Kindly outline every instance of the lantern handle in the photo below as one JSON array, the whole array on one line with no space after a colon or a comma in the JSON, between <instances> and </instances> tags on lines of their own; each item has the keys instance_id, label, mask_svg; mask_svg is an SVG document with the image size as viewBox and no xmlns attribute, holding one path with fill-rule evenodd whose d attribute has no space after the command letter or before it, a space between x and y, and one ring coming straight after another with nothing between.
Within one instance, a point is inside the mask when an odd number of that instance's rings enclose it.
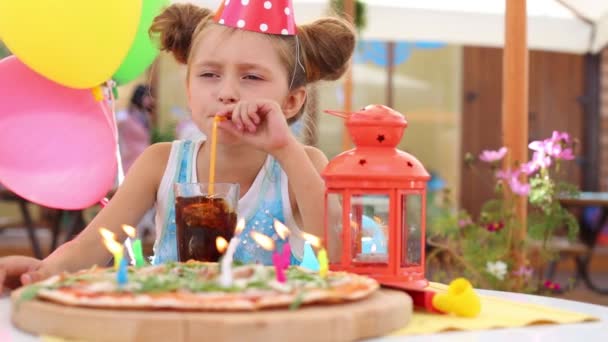
<instances>
[{"instance_id":1,"label":"lantern handle","mask_svg":"<svg viewBox=\"0 0 608 342\"><path fill-rule=\"evenodd\" d=\"M328 110L324 110L325 113L329 114L346 119L350 116L350 113L340 112L341 111Z\"/></svg>"}]
</instances>

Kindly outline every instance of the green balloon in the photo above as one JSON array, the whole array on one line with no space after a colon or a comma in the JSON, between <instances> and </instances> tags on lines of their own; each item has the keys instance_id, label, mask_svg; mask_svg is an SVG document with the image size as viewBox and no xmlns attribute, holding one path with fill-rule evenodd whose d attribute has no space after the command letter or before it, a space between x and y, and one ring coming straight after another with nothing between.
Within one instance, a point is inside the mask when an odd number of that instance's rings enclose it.
<instances>
[{"instance_id":1,"label":"green balloon","mask_svg":"<svg viewBox=\"0 0 608 342\"><path fill-rule=\"evenodd\" d=\"M142 11L138 28L133 43L121 65L112 78L119 86L135 79L147 69L157 56L159 52L158 48L151 40L148 33L148 30L152 23L154 18L159 14L164 7L168 5L169 0L142 0Z\"/></svg>"}]
</instances>

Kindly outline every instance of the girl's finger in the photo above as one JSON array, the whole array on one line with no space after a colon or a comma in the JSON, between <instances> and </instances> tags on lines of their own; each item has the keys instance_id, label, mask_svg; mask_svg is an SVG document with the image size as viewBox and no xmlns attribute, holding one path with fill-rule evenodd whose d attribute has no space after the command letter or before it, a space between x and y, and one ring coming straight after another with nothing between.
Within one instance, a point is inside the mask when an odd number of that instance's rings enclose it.
<instances>
[{"instance_id":1,"label":"girl's finger","mask_svg":"<svg viewBox=\"0 0 608 342\"><path fill-rule=\"evenodd\" d=\"M281 111L280 107L273 102L269 101L263 101L258 104L258 108L257 112L263 116L268 115L272 112L275 111Z\"/></svg>"},{"instance_id":2,"label":"girl's finger","mask_svg":"<svg viewBox=\"0 0 608 342\"><path fill-rule=\"evenodd\" d=\"M218 123L218 128L219 128L226 131L231 134L239 138L243 136L243 132L237 128L235 124L231 121L222 121Z\"/></svg>"},{"instance_id":3,"label":"girl's finger","mask_svg":"<svg viewBox=\"0 0 608 342\"><path fill-rule=\"evenodd\" d=\"M239 102L234 108L232 112L232 121L235 126L239 131L243 131L243 123L242 121L240 111L241 113L241 103Z\"/></svg>"},{"instance_id":4,"label":"girl's finger","mask_svg":"<svg viewBox=\"0 0 608 342\"><path fill-rule=\"evenodd\" d=\"M255 125L259 125L261 121L260 115L258 114L259 108L259 106L254 104L253 104L249 106L249 110L248 113L249 117L253 122Z\"/></svg>"},{"instance_id":5,"label":"girl's finger","mask_svg":"<svg viewBox=\"0 0 608 342\"><path fill-rule=\"evenodd\" d=\"M256 128L256 127L250 115L251 112L256 110L257 106L253 103L247 103L242 105L241 114L241 118L245 127L246 127L249 132L255 132Z\"/></svg>"}]
</instances>

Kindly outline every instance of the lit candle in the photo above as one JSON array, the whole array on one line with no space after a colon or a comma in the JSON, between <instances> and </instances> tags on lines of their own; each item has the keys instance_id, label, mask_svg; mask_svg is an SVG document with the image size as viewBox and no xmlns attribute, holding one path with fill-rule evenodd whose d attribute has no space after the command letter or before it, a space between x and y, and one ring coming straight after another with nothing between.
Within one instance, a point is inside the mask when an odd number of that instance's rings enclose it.
<instances>
[{"instance_id":1,"label":"lit candle","mask_svg":"<svg viewBox=\"0 0 608 342\"><path fill-rule=\"evenodd\" d=\"M320 248L320 239L314 235L302 232L301 234L305 240L304 251L303 259L300 266L308 269L312 271L319 272L319 263L316 257L314 251L312 247Z\"/></svg>"},{"instance_id":2,"label":"lit candle","mask_svg":"<svg viewBox=\"0 0 608 342\"><path fill-rule=\"evenodd\" d=\"M251 238L260 246L264 249L268 251L273 251L275 248L275 244L272 238L269 237L261 233L254 231L253 230L250 234Z\"/></svg>"},{"instance_id":3,"label":"lit candle","mask_svg":"<svg viewBox=\"0 0 608 342\"><path fill-rule=\"evenodd\" d=\"M122 258L116 275L116 279L119 286L120 287L121 287L127 284L128 280L128 264L126 258Z\"/></svg>"},{"instance_id":4,"label":"lit candle","mask_svg":"<svg viewBox=\"0 0 608 342\"><path fill-rule=\"evenodd\" d=\"M274 219L274 228L277 234L281 239L281 240L285 241L282 251L275 251L272 256L277 276L277 280L281 283L286 282L285 271L289 266L291 262L291 248L288 237L290 232L289 228L284 225L283 223L278 220Z\"/></svg>"},{"instance_id":5,"label":"lit candle","mask_svg":"<svg viewBox=\"0 0 608 342\"><path fill-rule=\"evenodd\" d=\"M231 285L232 281L232 275L229 266L225 266L224 260L228 258L228 257L225 253L221 260L220 267L220 277L219 281L222 286L227 287ZM217 236L216 239L216 248L219 253L224 253L228 246L228 242L223 236Z\"/></svg>"},{"instance_id":6,"label":"lit candle","mask_svg":"<svg viewBox=\"0 0 608 342\"><path fill-rule=\"evenodd\" d=\"M115 240L115 234L105 228L100 228L99 231L103 238L104 244L109 251L113 254L114 260L114 270L118 270L120 262L123 257L123 246Z\"/></svg>"},{"instance_id":7,"label":"lit candle","mask_svg":"<svg viewBox=\"0 0 608 342\"><path fill-rule=\"evenodd\" d=\"M283 240L286 240L289 234L289 228L286 227L283 223L276 219L274 219L274 223L273 221L275 231L276 231L278 236Z\"/></svg>"},{"instance_id":8,"label":"lit candle","mask_svg":"<svg viewBox=\"0 0 608 342\"><path fill-rule=\"evenodd\" d=\"M276 232L278 236L284 243L283 252L285 248L289 248L290 251L292 249L291 248L288 237L289 237L290 232L289 228L284 225L283 223L278 220L274 219L273 225Z\"/></svg>"},{"instance_id":9,"label":"lit candle","mask_svg":"<svg viewBox=\"0 0 608 342\"><path fill-rule=\"evenodd\" d=\"M128 236L125 241L125 248L127 251L128 256L129 254L129 260L131 260L131 264L134 265L135 263L135 258L133 252L132 240L131 240L130 236ZM123 224L123 229L126 233L127 230Z\"/></svg>"},{"instance_id":10,"label":"lit candle","mask_svg":"<svg viewBox=\"0 0 608 342\"><path fill-rule=\"evenodd\" d=\"M221 269L220 280L220 284L224 287L228 287L232 285L232 268L233 258L235 251L237 247L240 242L240 233L244 230L245 226L245 220L241 218L238 220L237 225L235 229L234 235L231 239L228 245L226 252L223 257L220 265ZM222 252L226 248L225 246L226 240L222 237L218 237L216 240L216 244L218 251ZM220 238L223 242L221 241L217 242Z\"/></svg>"},{"instance_id":11,"label":"lit candle","mask_svg":"<svg viewBox=\"0 0 608 342\"><path fill-rule=\"evenodd\" d=\"M116 280L119 286L123 286L127 283L128 279L127 261L123 257L123 247L120 243L115 240L115 234L108 230L104 228L100 228L100 233L103 238L103 242L107 249L113 254L114 260L114 268L116 272Z\"/></svg>"},{"instance_id":12,"label":"lit candle","mask_svg":"<svg viewBox=\"0 0 608 342\"><path fill-rule=\"evenodd\" d=\"M136 230L134 227L127 225L123 225L122 227L125 232L128 236L125 243L127 251L130 257L131 263L137 267L144 266L145 260L143 254L142 243L140 239L136 239L133 241L136 235Z\"/></svg>"},{"instance_id":13,"label":"lit candle","mask_svg":"<svg viewBox=\"0 0 608 342\"><path fill-rule=\"evenodd\" d=\"M222 116L214 116L211 138L210 154L209 173L209 182L208 195L214 195L215 172L216 158L217 136L217 129L218 123L225 120L226 118Z\"/></svg>"},{"instance_id":14,"label":"lit candle","mask_svg":"<svg viewBox=\"0 0 608 342\"><path fill-rule=\"evenodd\" d=\"M315 255L310 242L309 241L305 241L303 259L300 265L301 267L317 272L319 271L319 263Z\"/></svg>"},{"instance_id":15,"label":"lit candle","mask_svg":"<svg viewBox=\"0 0 608 342\"><path fill-rule=\"evenodd\" d=\"M274 264L276 274L276 278L279 283L285 283L286 281L285 270L290 266L291 249L289 243L285 243L281 252L274 252L272 256L273 266Z\"/></svg>"},{"instance_id":16,"label":"lit candle","mask_svg":"<svg viewBox=\"0 0 608 342\"><path fill-rule=\"evenodd\" d=\"M281 252L282 253L273 252L272 258L273 264L275 268L276 278L278 282L284 283L286 279L284 271L289 265L291 249L287 243ZM252 231L250 235L254 241L264 249L270 251L275 251L275 243L273 239L265 235L258 232Z\"/></svg>"},{"instance_id":17,"label":"lit candle","mask_svg":"<svg viewBox=\"0 0 608 342\"><path fill-rule=\"evenodd\" d=\"M327 276L328 268L328 259L326 250L323 248L319 251L318 255L319 269L319 275L324 278Z\"/></svg>"}]
</instances>

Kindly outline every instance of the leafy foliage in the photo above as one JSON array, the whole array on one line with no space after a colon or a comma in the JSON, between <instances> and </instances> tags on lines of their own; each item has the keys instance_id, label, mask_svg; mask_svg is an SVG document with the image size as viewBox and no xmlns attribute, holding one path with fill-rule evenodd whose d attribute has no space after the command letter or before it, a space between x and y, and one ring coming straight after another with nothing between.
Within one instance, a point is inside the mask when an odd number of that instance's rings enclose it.
<instances>
[{"instance_id":1,"label":"leafy foliage","mask_svg":"<svg viewBox=\"0 0 608 342\"><path fill-rule=\"evenodd\" d=\"M578 193L576 186L560 180L560 165L563 161L575 159L572 153L572 141L567 133L554 132L551 138L531 143L530 147L534 152L532 160L511 169L500 170L499 164L508 151L504 147L497 151L484 151L477 157L467 153L464 163L474 168L481 160L495 172L495 196L484 203L478 217L474 217L464 210L452 210L450 202L444 201L429 220L429 244L435 248L426 259L430 265L449 263L449 269L435 274L438 281L450 281L450 270L458 275L468 277L475 286L503 290L534 292L559 289L559 285L542 279L542 268L555 254L548 243L555 234L565 231L570 239L575 239L579 228L577 219L560 204L560 197L575 197ZM522 242L514 237L521 231L515 210L516 200L521 197L526 197L528 205L526 239ZM521 253L526 257L527 265L517 265L514 256ZM523 180L528 176L528 184Z\"/></svg>"}]
</instances>

